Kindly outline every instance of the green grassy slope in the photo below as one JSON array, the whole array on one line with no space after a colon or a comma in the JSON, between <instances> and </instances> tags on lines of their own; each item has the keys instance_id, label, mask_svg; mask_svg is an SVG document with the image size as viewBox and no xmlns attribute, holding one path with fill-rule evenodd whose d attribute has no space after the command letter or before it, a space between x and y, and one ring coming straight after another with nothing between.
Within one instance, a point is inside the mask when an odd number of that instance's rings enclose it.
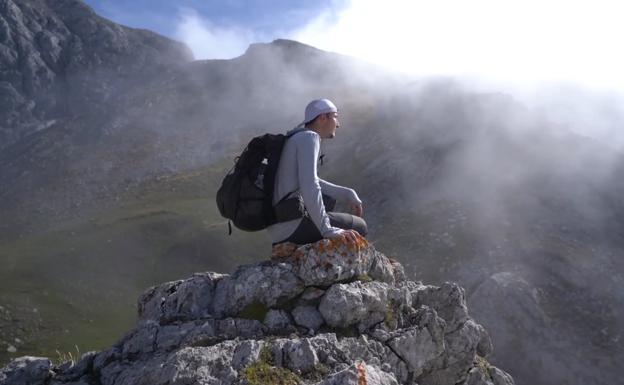
<instances>
[{"instance_id":1,"label":"green grassy slope","mask_svg":"<svg viewBox=\"0 0 624 385\"><path fill-rule=\"evenodd\" d=\"M222 165L180 174L153 178L125 191L116 203L95 204L78 217L54 222L52 217L45 231L0 243L0 363L5 363L12 357L29 354L55 357L57 348L60 352L75 351L74 344L83 352L108 346L132 326L135 320L135 301L145 288L163 282L187 277L194 272L208 270L230 273L238 264L266 258L271 249L264 233L245 233L235 230L232 236L227 236L227 223L218 213L214 200L217 184L226 170ZM18 350L13 353L7 351L11 345Z\"/></svg>"}]
</instances>

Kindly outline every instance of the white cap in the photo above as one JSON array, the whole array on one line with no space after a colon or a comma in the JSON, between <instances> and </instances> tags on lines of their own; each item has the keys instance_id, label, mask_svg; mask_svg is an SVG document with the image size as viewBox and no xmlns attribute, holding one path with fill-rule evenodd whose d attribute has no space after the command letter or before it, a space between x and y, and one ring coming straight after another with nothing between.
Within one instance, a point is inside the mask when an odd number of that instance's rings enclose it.
<instances>
[{"instance_id":1,"label":"white cap","mask_svg":"<svg viewBox=\"0 0 624 385\"><path fill-rule=\"evenodd\" d=\"M313 120L318 116L325 113L336 112L338 111L334 103L327 99L317 99L312 101L306 106L305 111L305 116L304 121L299 125L303 125Z\"/></svg>"}]
</instances>

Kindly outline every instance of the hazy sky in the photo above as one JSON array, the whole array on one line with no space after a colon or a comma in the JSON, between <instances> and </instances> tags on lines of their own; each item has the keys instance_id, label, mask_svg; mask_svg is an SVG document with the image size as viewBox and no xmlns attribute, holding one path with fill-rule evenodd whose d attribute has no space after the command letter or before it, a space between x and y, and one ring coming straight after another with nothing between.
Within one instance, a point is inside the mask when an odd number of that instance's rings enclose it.
<instances>
[{"instance_id":1,"label":"hazy sky","mask_svg":"<svg viewBox=\"0 0 624 385\"><path fill-rule=\"evenodd\" d=\"M130 2L119 0L85 0L100 14L122 24L150 29L185 42L191 47L198 59L235 57L241 54L251 42L269 42L277 38L290 38L327 50L350 54L391 68L421 75L434 74L466 75L481 78L521 83L540 81L571 81L602 88L624 88L624 51L619 48L621 38L624 34L624 23L620 21L624 5L612 0L463 0L382 0L320 0L315 2L278 0L225 1L203 0L137 0Z\"/></svg>"}]
</instances>

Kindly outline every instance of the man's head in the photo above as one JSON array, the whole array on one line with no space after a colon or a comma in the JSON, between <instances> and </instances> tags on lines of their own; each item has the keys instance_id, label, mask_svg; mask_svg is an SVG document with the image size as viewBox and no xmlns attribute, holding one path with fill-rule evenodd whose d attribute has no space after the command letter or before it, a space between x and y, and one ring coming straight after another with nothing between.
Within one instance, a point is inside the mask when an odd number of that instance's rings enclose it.
<instances>
[{"instance_id":1,"label":"man's head","mask_svg":"<svg viewBox=\"0 0 624 385\"><path fill-rule=\"evenodd\" d=\"M328 99L319 99L311 101L306 107L305 112L305 118L302 123L308 128L318 133L323 138L332 138L335 136L336 130L340 125L338 121L338 111L335 105Z\"/></svg>"}]
</instances>

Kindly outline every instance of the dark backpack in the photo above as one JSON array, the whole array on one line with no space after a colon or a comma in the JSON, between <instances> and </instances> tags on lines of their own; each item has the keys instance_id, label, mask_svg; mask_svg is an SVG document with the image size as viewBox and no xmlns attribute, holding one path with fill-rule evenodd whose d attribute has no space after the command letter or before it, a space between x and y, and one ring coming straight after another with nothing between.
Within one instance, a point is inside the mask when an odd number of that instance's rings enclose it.
<instances>
[{"instance_id":1,"label":"dark backpack","mask_svg":"<svg viewBox=\"0 0 624 385\"><path fill-rule=\"evenodd\" d=\"M277 222L273 205L273 193L275 178L283 147L287 139L299 131L295 131L289 135L277 134L267 134L253 138L242 153L236 160L235 166L225 177L217 193L216 199L217 205L222 216L230 220L238 228L245 231L256 231L261 230Z\"/></svg>"}]
</instances>

